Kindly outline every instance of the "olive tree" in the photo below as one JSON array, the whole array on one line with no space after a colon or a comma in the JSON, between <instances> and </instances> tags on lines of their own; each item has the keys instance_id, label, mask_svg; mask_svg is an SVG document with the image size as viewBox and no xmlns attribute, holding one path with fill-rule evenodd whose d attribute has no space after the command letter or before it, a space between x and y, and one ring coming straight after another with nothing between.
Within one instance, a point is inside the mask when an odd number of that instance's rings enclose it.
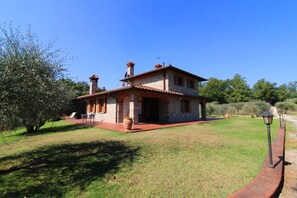
<instances>
[{"instance_id":1,"label":"olive tree","mask_svg":"<svg viewBox=\"0 0 297 198\"><path fill-rule=\"evenodd\" d=\"M63 77L65 73L64 63L68 59L61 50L54 49L54 42L44 46L41 44L36 36L31 32L30 27L26 33L22 33L20 28L15 28L11 25L4 25L0 27L0 115L0 131L17 129L16 128L24 125L29 133L36 131L48 120L55 118L60 112L62 108L66 106L73 97L72 91L62 82L58 80Z\"/></svg>"}]
</instances>

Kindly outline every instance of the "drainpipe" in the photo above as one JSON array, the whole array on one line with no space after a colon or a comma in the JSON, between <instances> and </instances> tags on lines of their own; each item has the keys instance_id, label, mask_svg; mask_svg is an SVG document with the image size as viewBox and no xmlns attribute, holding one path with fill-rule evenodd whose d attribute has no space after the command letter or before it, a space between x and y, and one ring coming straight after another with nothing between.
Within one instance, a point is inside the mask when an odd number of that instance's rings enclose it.
<instances>
[{"instance_id":1,"label":"drainpipe","mask_svg":"<svg viewBox=\"0 0 297 198\"><path fill-rule=\"evenodd\" d=\"M117 120L118 116L118 98L114 96L110 95L110 92L108 92L108 96L109 96L115 99L116 101L116 111L115 122L118 123L118 118Z\"/></svg>"}]
</instances>

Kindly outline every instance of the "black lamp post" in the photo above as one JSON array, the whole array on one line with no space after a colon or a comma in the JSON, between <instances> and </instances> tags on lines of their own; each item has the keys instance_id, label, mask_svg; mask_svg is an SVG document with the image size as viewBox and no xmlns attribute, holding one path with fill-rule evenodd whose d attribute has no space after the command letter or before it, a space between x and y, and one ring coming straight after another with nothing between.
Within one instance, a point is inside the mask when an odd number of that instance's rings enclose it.
<instances>
[{"instance_id":1,"label":"black lamp post","mask_svg":"<svg viewBox=\"0 0 297 198\"><path fill-rule=\"evenodd\" d=\"M271 123L272 125L273 119L273 114L271 114L267 109L262 115L264 123L267 125L267 132L268 142L269 158L269 167L272 168L274 167L273 163L272 154L271 140L270 127Z\"/></svg>"},{"instance_id":2,"label":"black lamp post","mask_svg":"<svg viewBox=\"0 0 297 198\"><path fill-rule=\"evenodd\" d=\"M282 110L278 110L279 117L280 121L280 128L282 128L282 115L283 111Z\"/></svg>"}]
</instances>

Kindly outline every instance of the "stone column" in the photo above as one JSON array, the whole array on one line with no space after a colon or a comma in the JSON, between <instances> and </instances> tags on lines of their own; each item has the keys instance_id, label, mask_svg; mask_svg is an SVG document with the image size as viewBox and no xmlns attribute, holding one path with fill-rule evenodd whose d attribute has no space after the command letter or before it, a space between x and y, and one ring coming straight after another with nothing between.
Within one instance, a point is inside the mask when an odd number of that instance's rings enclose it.
<instances>
[{"instance_id":1,"label":"stone column","mask_svg":"<svg viewBox=\"0 0 297 198\"><path fill-rule=\"evenodd\" d=\"M138 124L139 120L139 102L137 100L138 97L134 94L130 94L129 112L129 116L132 117L133 121L134 124Z\"/></svg>"},{"instance_id":2,"label":"stone column","mask_svg":"<svg viewBox=\"0 0 297 198\"><path fill-rule=\"evenodd\" d=\"M206 102L202 102L201 104L202 116L202 120L206 120L207 119L206 112Z\"/></svg>"}]
</instances>

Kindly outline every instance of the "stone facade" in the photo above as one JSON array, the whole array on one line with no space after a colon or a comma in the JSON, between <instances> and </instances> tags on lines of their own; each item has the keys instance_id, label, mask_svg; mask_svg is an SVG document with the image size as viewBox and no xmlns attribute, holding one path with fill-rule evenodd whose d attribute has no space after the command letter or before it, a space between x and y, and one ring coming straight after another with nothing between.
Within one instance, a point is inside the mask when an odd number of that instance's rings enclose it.
<instances>
[{"instance_id":1,"label":"stone facade","mask_svg":"<svg viewBox=\"0 0 297 198\"><path fill-rule=\"evenodd\" d=\"M95 117L94 121L101 122L107 122L116 123L116 99L111 97L107 97L106 100L106 112L97 112L96 108L97 108L98 103L98 99L93 99L93 101L97 101L96 102L91 110L88 110L88 114L95 113Z\"/></svg>"},{"instance_id":2,"label":"stone facade","mask_svg":"<svg viewBox=\"0 0 297 198\"><path fill-rule=\"evenodd\" d=\"M135 125L139 122L158 122L169 123L190 121L194 121L200 119L206 119L206 99L202 97L198 96L198 82L206 79L202 78L186 72L172 66L164 67L158 63L155 70L142 74L134 76L134 63L130 62L127 65L127 76L123 81L127 82L127 86L119 89L97 93L92 93L88 96L82 96L81 98L86 99L89 104L87 108L88 113L95 113L95 121L115 123L122 123L124 118L127 116L132 117ZM105 98L104 103L105 112L96 109L98 106L102 106L102 98ZM91 83L95 82L90 77ZM91 87L95 87L93 83Z\"/></svg>"},{"instance_id":3,"label":"stone facade","mask_svg":"<svg viewBox=\"0 0 297 198\"><path fill-rule=\"evenodd\" d=\"M169 87L168 91L180 92L181 93L189 95L197 96L199 95L198 88L198 81L193 78L189 76L172 71L169 71L168 74L169 78L168 83L169 83L168 87ZM183 80L183 86L177 85L175 83L174 78L177 77L181 77ZM187 85L187 80L189 80L193 81L194 85L193 88L188 88Z\"/></svg>"},{"instance_id":4,"label":"stone facade","mask_svg":"<svg viewBox=\"0 0 297 198\"><path fill-rule=\"evenodd\" d=\"M164 80L162 71L158 73L152 74L146 76L133 79L132 84L133 85L142 85L151 87L159 89L164 90L164 84L163 80ZM168 83L168 79L167 81L165 76L165 91L166 89L166 87L168 87L168 85L166 86Z\"/></svg>"},{"instance_id":5,"label":"stone facade","mask_svg":"<svg viewBox=\"0 0 297 198\"><path fill-rule=\"evenodd\" d=\"M199 119L199 101L195 99L189 99L190 103L190 111L188 112L181 112L181 98L179 97L172 97L169 102L169 117L168 122L171 123L180 122L191 121L195 121Z\"/></svg>"}]
</instances>

